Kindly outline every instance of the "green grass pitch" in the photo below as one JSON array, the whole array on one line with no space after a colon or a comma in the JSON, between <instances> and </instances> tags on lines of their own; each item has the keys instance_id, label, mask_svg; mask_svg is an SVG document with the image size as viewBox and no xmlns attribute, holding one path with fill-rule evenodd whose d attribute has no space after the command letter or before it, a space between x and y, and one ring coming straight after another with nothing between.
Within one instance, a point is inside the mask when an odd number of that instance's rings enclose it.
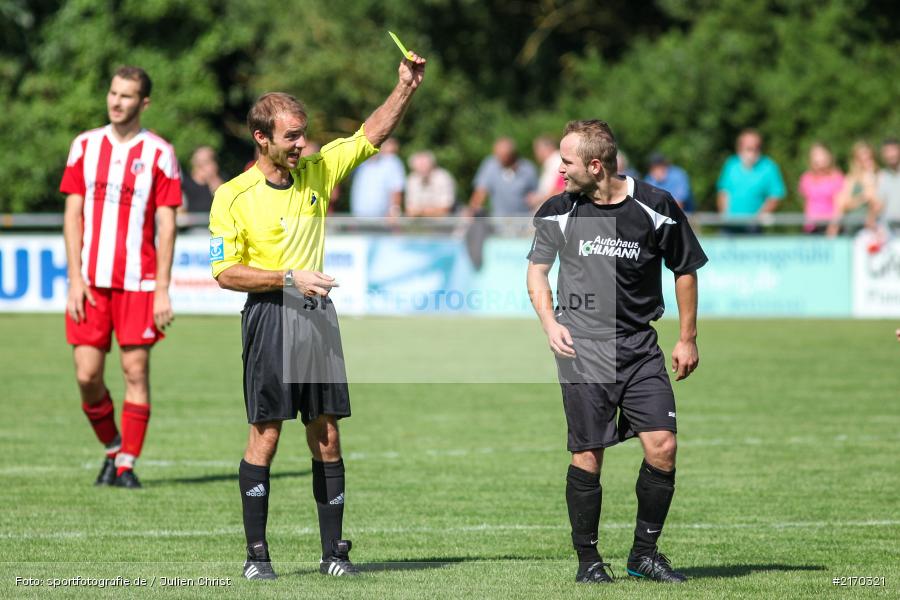
<instances>
[{"instance_id":1,"label":"green grass pitch","mask_svg":"<svg viewBox=\"0 0 900 600\"><path fill-rule=\"evenodd\" d=\"M352 377L353 417L341 423L348 484L345 535L354 541L353 559L368 571L358 580L327 578L316 574L318 538L308 456L300 423L287 423L274 468L268 536L280 580L271 583L240 580L244 546L236 472L247 434L241 392L238 318L179 317L152 360L153 417L138 472L146 487L136 492L92 487L102 453L80 410L61 316L0 315L0 597L169 598L691 598L883 598L900 596L900 346L892 336L897 323L882 321L707 320L700 324L701 368L687 381L676 384L680 427L677 490L660 548L693 580L677 588L624 579L603 589L576 585L564 499L565 427L558 387L552 383L553 364L535 321L416 319L342 319ZM606 454L600 549L621 578L635 515L634 483L640 458L639 442L629 441ZM145 577L154 587L47 589L49 580L76 577ZM161 578L231 578L231 587L163 587ZM884 577L884 588L834 587L833 577ZM119 409L123 387L114 351L107 367L107 379ZM677 332L674 320L660 323L661 345L668 356ZM16 586L16 576L42 579L42 587Z\"/></svg>"}]
</instances>

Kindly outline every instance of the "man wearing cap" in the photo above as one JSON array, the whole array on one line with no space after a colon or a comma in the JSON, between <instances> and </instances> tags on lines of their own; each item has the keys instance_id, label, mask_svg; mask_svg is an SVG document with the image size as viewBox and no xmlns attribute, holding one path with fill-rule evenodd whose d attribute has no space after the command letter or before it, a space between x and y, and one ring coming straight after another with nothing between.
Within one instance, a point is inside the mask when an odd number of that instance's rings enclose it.
<instances>
[{"instance_id":1,"label":"man wearing cap","mask_svg":"<svg viewBox=\"0 0 900 600\"><path fill-rule=\"evenodd\" d=\"M671 164L667 157L661 152L655 151L648 157L649 169L644 181L654 186L670 193L683 211L687 214L694 212L694 205L689 176L685 170L675 165Z\"/></svg>"}]
</instances>

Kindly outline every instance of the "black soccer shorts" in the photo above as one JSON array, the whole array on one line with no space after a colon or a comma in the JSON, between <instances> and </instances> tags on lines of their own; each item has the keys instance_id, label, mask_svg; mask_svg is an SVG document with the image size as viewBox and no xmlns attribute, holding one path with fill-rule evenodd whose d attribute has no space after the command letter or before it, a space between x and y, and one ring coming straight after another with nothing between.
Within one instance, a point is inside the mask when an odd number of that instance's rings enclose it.
<instances>
[{"instance_id":1,"label":"black soccer shorts","mask_svg":"<svg viewBox=\"0 0 900 600\"><path fill-rule=\"evenodd\" d=\"M295 290L249 294L242 315L244 399L249 423L296 419L299 412L303 423L307 424L322 415L331 415L341 418L351 415L349 393L337 316L331 299L305 298Z\"/></svg>"},{"instance_id":2,"label":"black soccer shorts","mask_svg":"<svg viewBox=\"0 0 900 600\"><path fill-rule=\"evenodd\" d=\"M557 365L568 429L568 450L572 452L609 447L646 431L665 430L677 432L674 394L666 369L665 357L657 344L656 330L648 329L607 341L578 338L573 339L576 357L571 359L557 357Z\"/></svg>"}]
</instances>

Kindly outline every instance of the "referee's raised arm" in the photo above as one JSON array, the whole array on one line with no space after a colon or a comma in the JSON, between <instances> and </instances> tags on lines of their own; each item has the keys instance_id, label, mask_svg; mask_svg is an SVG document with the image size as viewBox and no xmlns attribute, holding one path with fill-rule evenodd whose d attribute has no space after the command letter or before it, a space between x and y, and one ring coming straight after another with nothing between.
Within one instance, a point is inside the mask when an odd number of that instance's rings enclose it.
<instances>
[{"instance_id":1,"label":"referee's raised arm","mask_svg":"<svg viewBox=\"0 0 900 600\"><path fill-rule=\"evenodd\" d=\"M415 91L421 84L424 78L426 60L415 53L411 53L412 59L403 59L398 70L399 80L394 89L382 105L377 108L365 122L364 129L366 137L373 146L378 147L387 139L402 117Z\"/></svg>"}]
</instances>

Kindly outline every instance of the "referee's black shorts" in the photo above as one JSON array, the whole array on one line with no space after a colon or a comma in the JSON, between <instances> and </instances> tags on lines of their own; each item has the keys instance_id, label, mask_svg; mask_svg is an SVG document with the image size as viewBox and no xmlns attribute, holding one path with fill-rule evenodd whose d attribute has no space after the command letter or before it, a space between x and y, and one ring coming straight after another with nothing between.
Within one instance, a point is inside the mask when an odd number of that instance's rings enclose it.
<instances>
[{"instance_id":1,"label":"referee's black shorts","mask_svg":"<svg viewBox=\"0 0 900 600\"><path fill-rule=\"evenodd\" d=\"M573 339L576 356L573 360L557 357L558 370L568 428L568 450L572 452L609 447L646 431L665 430L676 432L676 414L674 394L667 372L665 358L657 343L656 330L648 329L606 341L578 338ZM615 373L610 379L590 378L590 374Z\"/></svg>"},{"instance_id":2,"label":"referee's black shorts","mask_svg":"<svg viewBox=\"0 0 900 600\"><path fill-rule=\"evenodd\" d=\"M351 414L345 366L336 312L331 299L305 298L295 290L249 294L242 313L244 396L249 423L296 419L298 412L305 425L322 415L332 415L343 419Z\"/></svg>"}]
</instances>

